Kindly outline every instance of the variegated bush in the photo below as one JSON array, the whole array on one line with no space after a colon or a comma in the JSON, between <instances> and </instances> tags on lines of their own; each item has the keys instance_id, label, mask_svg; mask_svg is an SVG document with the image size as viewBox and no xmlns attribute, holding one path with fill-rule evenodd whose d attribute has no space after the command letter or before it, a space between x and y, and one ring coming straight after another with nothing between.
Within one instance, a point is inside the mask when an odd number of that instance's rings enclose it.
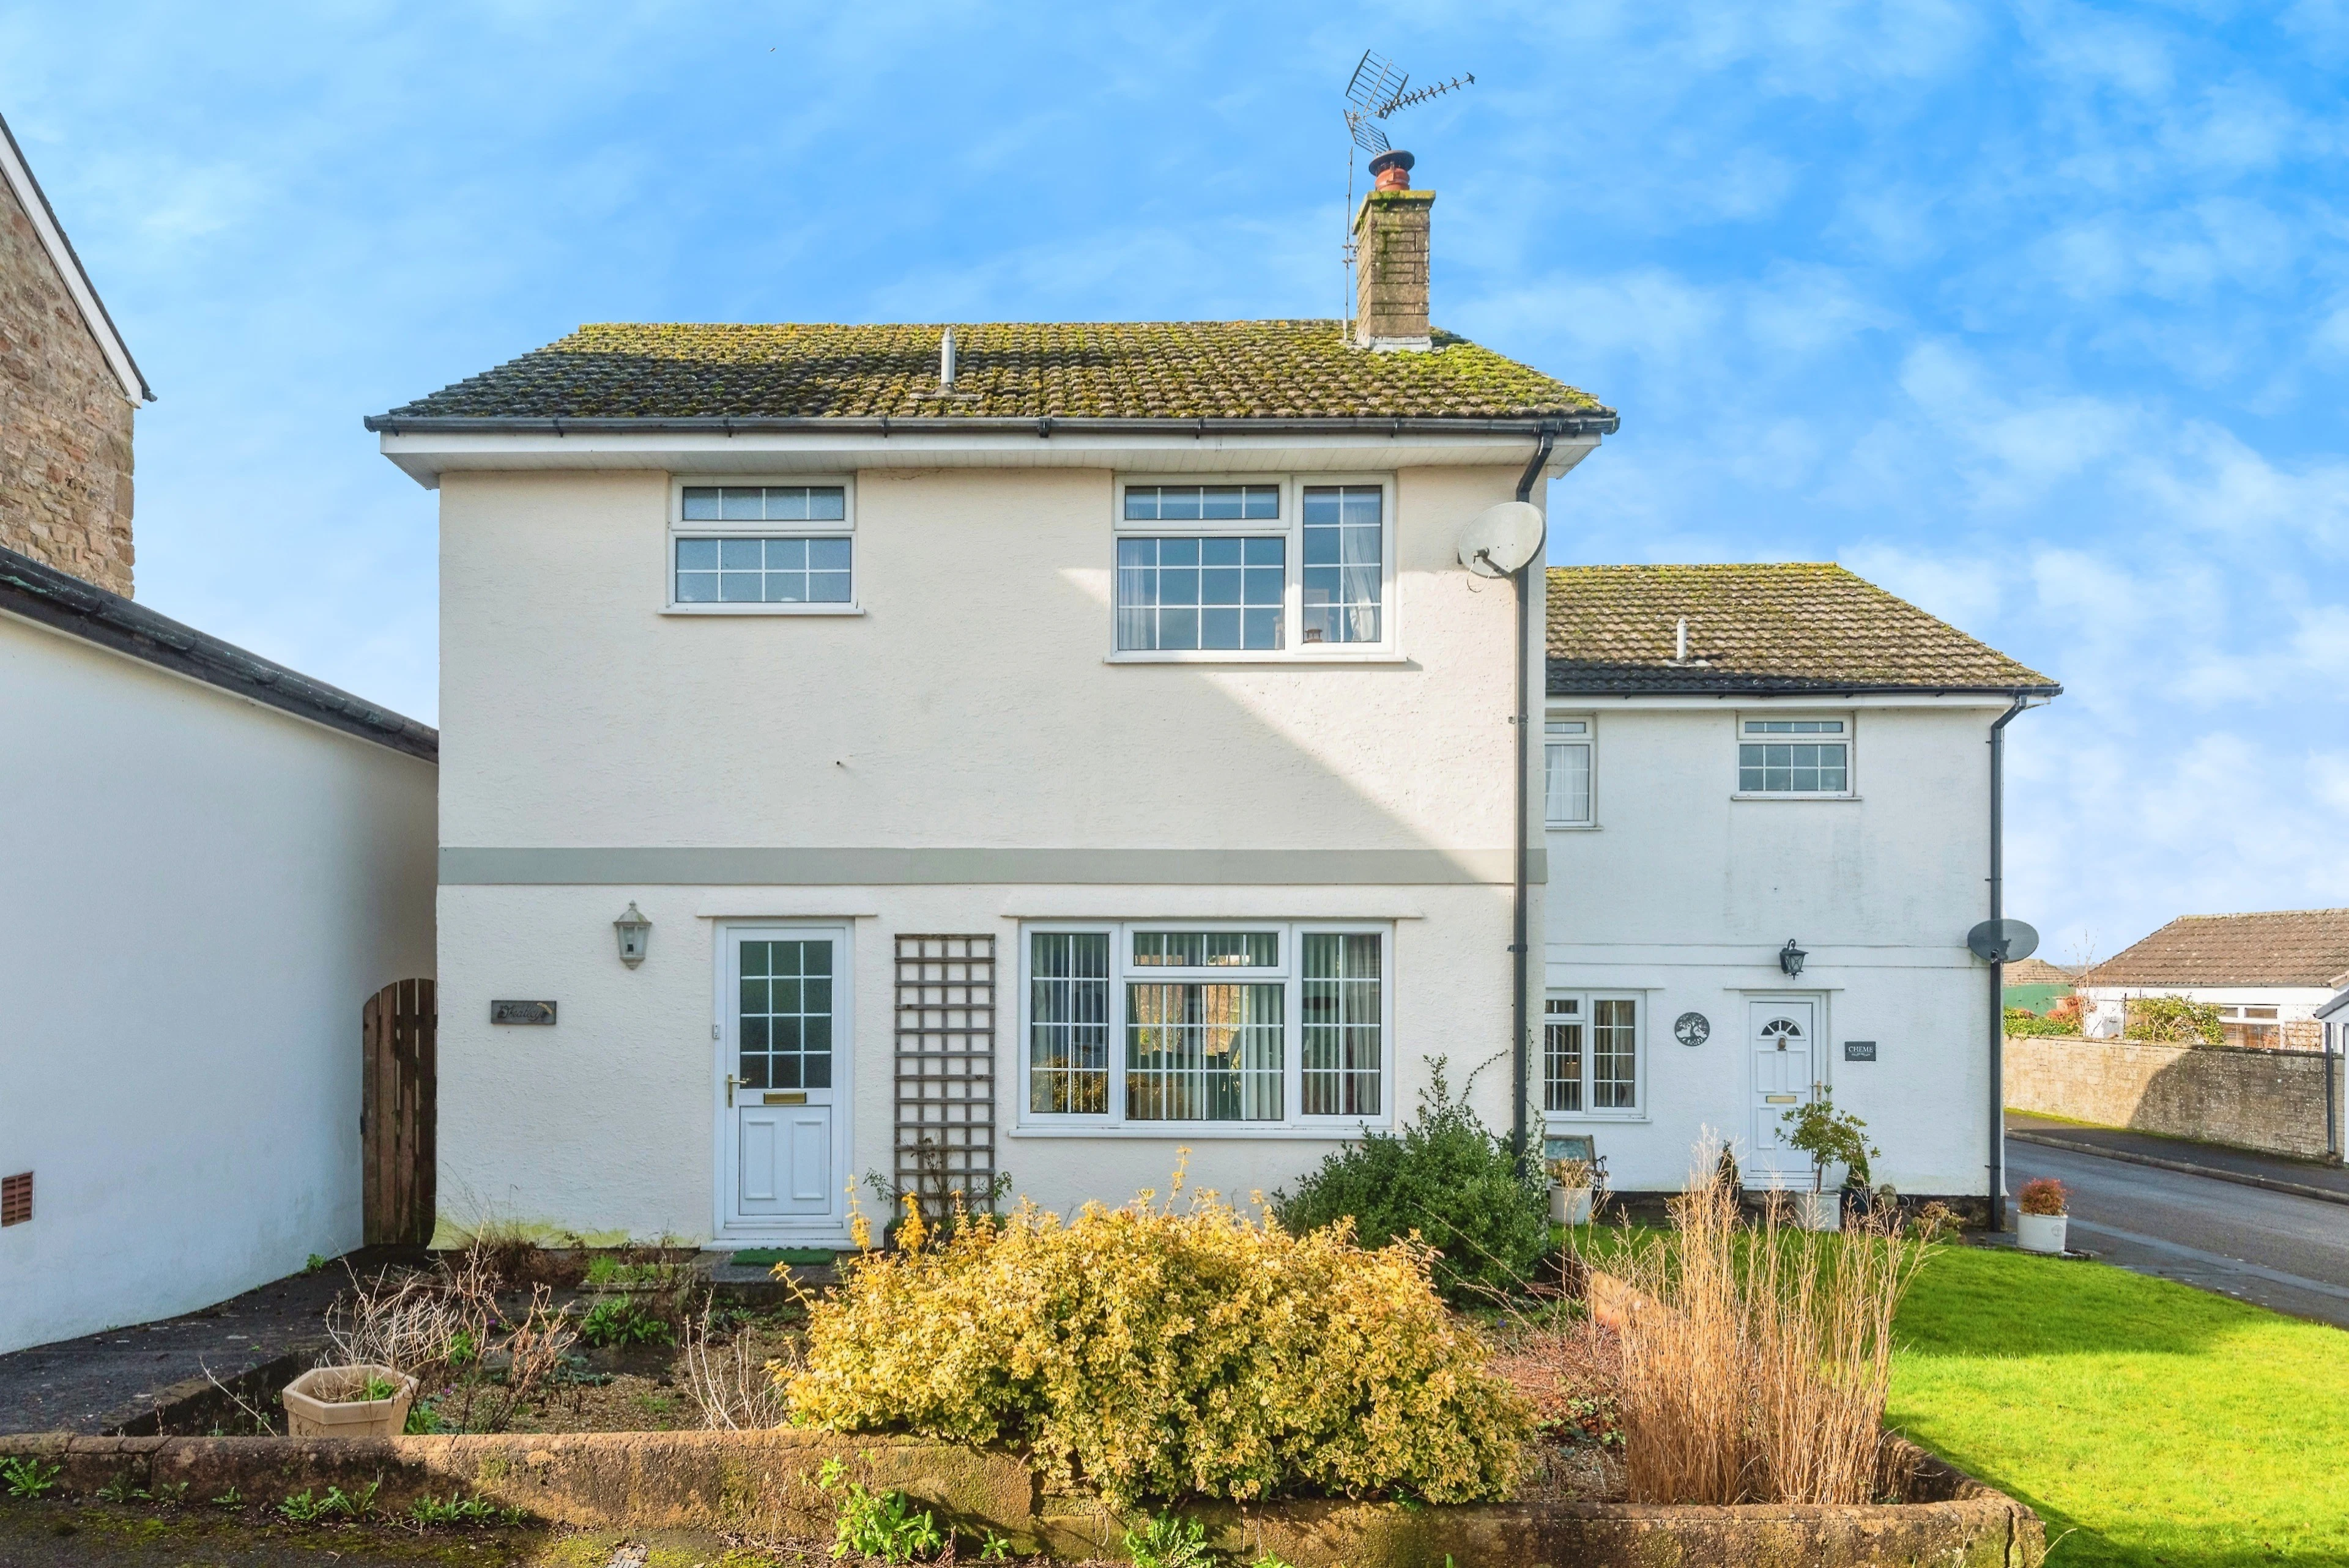
<instances>
[{"instance_id":1,"label":"variegated bush","mask_svg":"<svg viewBox=\"0 0 2349 1568\"><path fill-rule=\"evenodd\" d=\"M1206 1192L1179 1206L1147 1192L1120 1210L1089 1206L1070 1222L1024 1204L1006 1219L976 1218L942 1241L926 1235L910 1212L895 1253L864 1253L835 1295L812 1307L804 1365L782 1375L795 1421L845 1431L894 1431L1025 1449L1050 1485L1089 1489L1119 1508L1146 1498L1399 1495L1450 1503L1506 1496L1516 1482L1533 1416L1521 1397L1484 1368L1488 1347L1478 1332L1446 1311L1431 1284L1427 1250L1407 1243L1365 1251L1343 1223L1294 1237L1264 1214L1250 1219Z\"/></svg>"}]
</instances>

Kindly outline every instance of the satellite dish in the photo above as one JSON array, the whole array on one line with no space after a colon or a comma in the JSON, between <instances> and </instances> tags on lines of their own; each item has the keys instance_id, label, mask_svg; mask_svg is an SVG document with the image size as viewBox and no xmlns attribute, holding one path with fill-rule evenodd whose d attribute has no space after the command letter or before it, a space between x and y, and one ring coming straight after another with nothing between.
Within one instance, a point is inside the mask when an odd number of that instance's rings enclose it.
<instances>
[{"instance_id":1,"label":"satellite dish","mask_svg":"<svg viewBox=\"0 0 2349 1568\"><path fill-rule=\"evenodd\" d=\"M1969 949L1977 957L1991 963L2013 963L2032 956L2040 942L2038 933L2028 923L2013 919L1982 921L1971 929L1966 939Z\"/></svg>"},{"instance_id":2,"label":"satellite dish","mask_svg":"<svg viewBox=\"0 0 2349 1568\"><path fill-rule=\"evenodd\" d=\"M1457 558L1462 565L1482 575L1503 577L1513 574L1540 554L1546 533L1546 522L1539 509L1527 502L1511 501L1492 506L1467 523L1458 535Z\"/></svg>"}]
</instances>

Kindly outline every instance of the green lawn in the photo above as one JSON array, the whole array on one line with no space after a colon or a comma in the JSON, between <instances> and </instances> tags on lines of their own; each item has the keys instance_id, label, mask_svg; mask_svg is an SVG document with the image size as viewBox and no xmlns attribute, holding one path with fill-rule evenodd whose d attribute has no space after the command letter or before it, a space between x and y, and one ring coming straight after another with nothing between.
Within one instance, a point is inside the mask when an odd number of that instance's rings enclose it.
<instances>
[{"instance_id":1,"label":"green lawn","mask_svg":"<svg viewBox=\"0 0 2349 1568\"><path fill-rule=\"evenodd\" d=\"M2289 1318L2223 1297L2097 1264L1953 1246L1930 1263L1900 1313L1902 1344L1888 1420L1918 1442L2033 1507L2047 1522L2052 1568L2116 1564L2201 1568L2242 1564L2349 1564L2349 1333Z\"/></svg>"}]
</instances>

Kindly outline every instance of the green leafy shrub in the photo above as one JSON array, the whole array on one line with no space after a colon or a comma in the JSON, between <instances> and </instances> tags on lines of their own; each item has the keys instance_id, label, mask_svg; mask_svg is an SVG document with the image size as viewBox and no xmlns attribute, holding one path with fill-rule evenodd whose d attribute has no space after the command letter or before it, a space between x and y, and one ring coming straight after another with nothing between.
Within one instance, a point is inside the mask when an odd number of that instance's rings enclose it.
<instances>
[{"instance_id":1,"label":"green leafy shrub","mask_svg":"<svg viewBox=\"0 0 2349 1568\"><path fill-rule=\"evenodd\" d=\"M1374 1133L1330 1156L1299 1182L1295 1192L1278 1191L1272 1198L1274 1211L1284 1228L1300 1234L1350 1217L1361 1245L1376 1248L1417 1233L1435 1253L1433 1278L1444 1295L1455 1301L1516 1292L1531 1277L1549 1242L1545 1179L1533 1161L1516 1160L1464 1102L1451 1099L1440 1057L1414 1119L1400 1135Z\"/></svg>"},{"instance_id":2,"label":"green leafy shrub","mask_svg":"<svg viewBox=\"0 0 2349 1568\"><path fill-rule=\"evenodd\" d=\"M2009 1037L2081 1037L2082 1031L2077 1012L2073 1012L2068 1018L2037 1014L2025 1008L2011 1006L2004 1008L2005 1032Z\"/></svg>"},{"instance_id":3,"label":"green leafy shrub","mask_svg":"<svg viewBox=\"0 0 2349 1568\"><path fill-rule=\"evenodd\" d=\"M1123 1533L1123 1544L1133 1568L1213 1568L1216 1557L1206 1542L1203 1523L1195 1520L1187 1521L1162 1513L1148 1522L1141 1531L1129 1530Z\"/></svg>"},{"instance_id":4,"label":"green leafy shrub","mask_svg":"<svg viewBox=\"0 0 2349 1568\"><path fill-rule=\"evenodd\" d=\"M1814 1191L1821 1190L1826 1171L1830 1164L1843 1163L1857 1184L1864 1189L1871 1180L1870 1161L1882 1153L1866 1141L1866 1122L1855 1114L1837 1111L1828 1094L1821 1093L1816 1099L1782 1113L1781 1121L1787 1130L1785 1140L1791 1146L1810 1155L1814 1165Z\"/></svg>"},{"instance_id":5,"label":"green leafy shrub","mask_svg":"<svg viewBox=\"0 0 2349 1568\"><path fill-rule=\"evenodd\" d=\"M36 1459L13 1455L0 1458L0 1483L5 1483L9 1497L20 1499L36 1499L55 1487L61 1466L53 1465L44 1468Z\"/></svg>"},{"instance_id":6,"label":"green leafy shrub","mask_svg":"<svg viewBox=\"0 0 2349 1568\"><path fill-rule=\"evenodd\" d=\"M1194 1494L1247 1499L1299 1491L1468 1501L1505 1496L1518 1474L1532 1412L1512 1388L1484 1368L1488 1346L1475 1328L1451 1316L1432 1287L1428 1250L1407 1243L1366 1252L1345 1222L1295 1236L1266 1216L1252 1221L1205 1193L1181 1210L1147 1194L1114 1212L1092 1204L1069 1222L1024 1203L1003 1221L981 1214L937 1244L910 1218L895 1253L865 1253L850 1264L842 1288L810 1307L804 1366L780 1373L796 1423L848 1431L905 1431L963 1443L1020 1445L1050 1483L1089 1486L1112 1506Z\"/></svg>"},{"instance_id":7,"label":"green leafy shrub","mask_svg":"<svg viewBox=\"0 0 2349 1568\"><path fill-rule=\"evenodd\" d=\"M947 1542L929 1511L916 1511L903 1491L874 1493L861 1482L846 1480L846 1466L837 1459L827 1460L819 1471L818 1483L825 1491L841 1493L833 1557L901 1565L939 1554Z\"/></svg>"},{"instance_id":8,"label":"green leafy shrub","mask_svg":"<svg viewBox=\"0 0 2349 1568\"><path fill-rule=\"evenodd\" d=\"M2189 1045L2221 1045L2225 1041L2219 1006L2171 995L2127 998L2125 1004L2124 1037L2133 1040Z\"/></svg>"},{"instance_id":9,"label":"green leafy shrub","mask_svg":"<svg viewBox=\"0 0 2349 1568\"><path fill-rule=\"evenodd\" d=\"M669 1324L642 1304L631 1297L607 1297L595 1302L581 1322L580 1336L593 1346L611 1347L642 1344L663 1345L674 1344L674 1330Z\"/></svg>"}]
</instances>

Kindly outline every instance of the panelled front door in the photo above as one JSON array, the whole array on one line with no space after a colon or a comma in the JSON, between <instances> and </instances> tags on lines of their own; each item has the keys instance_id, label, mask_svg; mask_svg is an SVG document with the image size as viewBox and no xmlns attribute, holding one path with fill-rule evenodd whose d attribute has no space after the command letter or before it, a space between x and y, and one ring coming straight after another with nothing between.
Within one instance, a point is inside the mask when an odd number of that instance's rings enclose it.
<instances>
[{"instance_id":1,"label":"panelled front door","mask_svg":"<svg viewBox=\"0 0 2349 1568\"><path fill-rule=\"evenodd\" d=\"M1746 1177L1753 1186L1808 1185L1810 1171L1809 1157L1787 1144L1784 1114L1812 1099L1816 1003L1806 998L1749 1002L1749 1036L1754 1064L1752 1154Z\"/></svg>"},{"instance_id":2,"label":"panelled front door","mask_svg":"<svg viewBox=\"0 0 2349 1568\"><path fill-rule=\"evenodd\" d=\"M720 1032L724 1104L720 1122L727 1226L733 1230L835 1228L843 1218L851 1027L848 932L839 926L729 927L723 951Z\"/></svg>"}]
</instances>

